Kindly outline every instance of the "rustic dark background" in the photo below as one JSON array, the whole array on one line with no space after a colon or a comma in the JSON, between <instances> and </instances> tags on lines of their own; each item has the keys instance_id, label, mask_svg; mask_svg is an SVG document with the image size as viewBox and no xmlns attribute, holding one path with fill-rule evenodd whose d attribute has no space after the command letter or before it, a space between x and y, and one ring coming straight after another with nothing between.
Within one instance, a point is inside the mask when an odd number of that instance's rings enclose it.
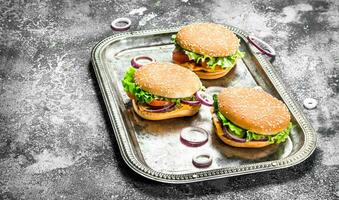
<instances>
[{"instance_id":1,"label":"rustic dark background","mask_svg":"<svg viewBox=\"0 0 339 200\"><path fill-rule=\"evenodd\" d=\"M191 0L173 1L116 1L106 0L84 1L38 1L0 1L0 108L0 199L158 199L162 198L175 199L187 198L204 199L339 199L339 116L338 80L339 64L339 1L286 1L238 0L233 2L227 1L195 1ZM170 185L153 182L140 177L129 169L121 158L90 61L90 51L98 41L115 33L110 28L111 21L118 17L130 17L133 23L130 30L141 30L182 25L197 21L207 21L231 24L262 38L274 46L278 53L274 66L280 74L292 94L300 104L304 98L311 97L320 101L317 110L303 110L318 134L317 148L312 156L301 164L287 169L199 183L179 185Z\"/></svg>"}]
</instances>

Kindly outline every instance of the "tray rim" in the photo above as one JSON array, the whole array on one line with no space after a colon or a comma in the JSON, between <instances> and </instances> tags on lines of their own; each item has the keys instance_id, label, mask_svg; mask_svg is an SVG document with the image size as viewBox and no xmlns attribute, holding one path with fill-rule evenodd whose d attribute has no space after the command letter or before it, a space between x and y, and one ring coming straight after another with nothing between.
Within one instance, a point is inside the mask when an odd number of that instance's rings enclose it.
<instances>
[{"instance_id":1,"label":"tray rim","mask_svg":"<svg viewBox=\"0 0 339 200\"><path fill-rule=\"evenodd\" d=\"M101 50L110 43L126 38L168 33L176 32L182 27L174 27L172 28L167 28L137 31L120 33L104 38L95 45L91 53L91 60L95 73L110 119L121 154L126 164L135 172L144 177L158 182L178 184L204 181L247 174L269 171L286 168L299 164L308 158L314 151L316 147L316 133L309 122L304 115L300 107L296 102L289 94L290 93L285 87L281 79L277 74L273 66L263 55L252 52L266 74L288 108L299 124L304 134L305 139L302 147L295 154L279 160L259 162L259 163L246 164L239 166L223 168L183 174L170 174L154 170L140 162L136 156L135 152L131 148L131 142L123 122L115 96L105 83L107 83L107 76L104 72L104 67L99 58ZM233 26L224 25L239 36L248 44L247 37L249 34Z\"/></svg>"}]
</instances>

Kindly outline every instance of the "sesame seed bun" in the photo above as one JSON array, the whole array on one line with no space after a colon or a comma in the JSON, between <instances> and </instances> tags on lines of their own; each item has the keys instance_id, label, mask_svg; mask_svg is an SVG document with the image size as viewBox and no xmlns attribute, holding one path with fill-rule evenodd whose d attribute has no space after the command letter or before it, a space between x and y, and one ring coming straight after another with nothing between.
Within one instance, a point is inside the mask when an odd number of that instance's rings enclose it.
<instances>
[{"instance_id":1,"label":"sesame seed bun","mask_svg":"<svg viewBox=\"0 0 339 200\"><path fill-rule=\"evenodd\" d=\"M200 107L201 106L191 106L187 104L181 104L181 107L177 108L174 110L168 112L156 113L151 112L147 112L143 106L143 105L136 103L136 101L134 100L132 100L133 108L136 113L141 117L148 120L162 120L174 118L189 116L193 116L194 115L199 111Z\"/></svg>"},{"instance_id":2,"label":"sesame seed bun","mask_svg":"<svg viewBox=\"0 0 339 200\"><path fill-rule=\"evenodd\" d=\"M158 96L169 98L183 98L192 96L196 92L203 86L198 76L189 70L178 65L170 63L151 63L146 65L145 65L138 69L134 76L134 79L137 85L141 87L144 90Z\"/></svg>"},{"instance_id":3,"label":"sesame seed bun","mask_svg":"<svg viewBox=\"0 0 339 200\"><path fill-rule=\"evenodd\" d=\"M196 53L203 55L214 57L223 57L235 54L237 49L239 48L239 43L240 41L235 34L224 26L219 24L209 23L195 23L182 27L179 31L176 36L176 40L179 45L183 48Z\"/></svg>"},{"instance_id":4,"label":"sesame seed bun","mask_svg":"<svg viewBox=\"0 0 339 200\"><path fill-rule=\"evenodd\" d=\"M228 119L233 123L244 129L249 130L256 133L264 135L274 135L279 132L287 128L291 118L288 110L285 104L281 101L272 96L264 91L253 88L224 88L218 96L218 101L219 111Z\"/></svg>"},{"instance_id":5,"label":"sesame seed bun","mask_svg":"<svg viewBox=\"0 0 339 200\"><path fill-rule=\"evenodd\" d=\"M237 142L233 140L229 139L225 136L224 135L224 131L223 133L222 127L217 117L213 116L212 118L215 129L216 135L225 143L229 145L234 147L247 148L261 148L269 145L271 144L267 141L248 141L241 143L242 142Z\"/></svg>"}]
</instances>

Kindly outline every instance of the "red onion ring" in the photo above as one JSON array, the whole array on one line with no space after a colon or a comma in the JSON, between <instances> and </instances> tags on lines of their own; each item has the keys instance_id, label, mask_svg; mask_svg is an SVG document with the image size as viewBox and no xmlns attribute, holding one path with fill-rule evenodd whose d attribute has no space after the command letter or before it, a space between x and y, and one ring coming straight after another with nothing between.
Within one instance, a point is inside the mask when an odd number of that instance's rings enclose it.
<instances>
[{"instance_id":1,"label":"red onion ring","mask_svg":"<svg viewBox=\"0 0 339 200\"><path fill-rule=\"evenodd\" d=\"M201 105L201 102L199 101L193 101L181 100L181 102L192 106L197 106Z\"/></svg>"},{"instance_id":2,"label":"red onion ring","mask_svg":"<svg viewBox=\"0 0 339 200\"><path fill-rule=\"evenodd\" d=\"M144 55L141 55L137 56L133 58L132 57L131 64L132 66L137 69L143 66L142 64L137 61L139 60L147 60L151 62L151 63L156 61L154 60L156 59L154 59L151 57Z\"/></svg>"},{"instance_id":3,"label":"red onion ring","mask_svg":"<svg viewBox=\"0 0 339 200\"><path fill-rule=\"evenodd\" d=\"M195 96L197 99L199 101L204 105L208 106L212 106L213 104L213 99L211 95L209 95L206 93L202 91L199 91L195 93Z\"/></svg>"},{"instance_id":4,"label":"red onion ring","mask_svg":"<svg viewBox=\"0 0 339 200\"><path fill-rule=\"evenodd\" d=\"M245 138L241 138L234 135L229 132L227 127L225 126L223 126L223 132L225 137L229 139L234 140L234 141L243 143L247 141L246 140ZM264 139L256 140L254 141L265 141L269 140L267 138L263 138ZM217 115L213 114L216 115L213 117L217 117Z\"/></svg>"},{"instance_id":5,"label":"red onion ring","mask_svg":"<svg viewBox=\"0 0 339 200\"><path fill-rule=\"evenodd\" d=\"M202 153L204 154L200 154L193 156L192 161L193 165L198 168L205 168L209 167L212 163L212 156L208 153Z\"/></svg>"},{"instance_id":6,"label":"red onion ring","mask_svg":"<svg viewBox=\"0 0 339 200\"><path fill-rule=\"evenodd\" d=\"M208 132L204 129L199 127L189 127L182 129L182 130L180 134L180 141L185 145L192 147L198 147L204 145L208 140L208 136L209 136ZM201 136L203 137L198 137Z\"/></svg>"},{"instance_id":7,"label":"red onion ring","mask_svg":"<svg viewBox=\"0 0 339 200\"><path fill-rule=\"evenodd\" d=\"M171 111L175 109L175 103L171 104L170 104L166 106L160 107L152 107L150 106L152 108L145 108L145 111L150 112L166 112Z\"/></svg>"},{"instance_id":8,"label":"red onion ring","mask_svg":"<svg viewBox=\"0 0 339 200\"><path fill-rule=\"evenodd\" d=\"M124 31L129 29L131 25L131 20L128 18L119 18L115 19L113 22L112 20L111 26L113 30L118 31ZM116 25L119 23L126 23L126 25L120 26Z\"/></svg>"},{"instance_id":9,"label":"red onion ring","mask_svg":"<svg viewBox=\"0 0 339 200\"><path fill-rule=\"evenodd\" d=\"M270 57L275 57L276 55L276 53L272 46L271 46L267 43L260 39L254 36L247 36L248 41L261 52L264 54L265 54ZM266 47L266 49L262 48L257 42L258 42L262 45Z\"/></svg>"},{"instance_id":10,"label":"red onion ring","mask_svg":"<svg viewBox=\"0 0 339 200\"><path fill-rule=\"evenodd\" d=\"M236 136L235 136L228 131L226 126L223 126L223 132L225 137L234 141L242 143L246 142L246 139L244 138L240 138Z\"/></svg>"}]
</instances>

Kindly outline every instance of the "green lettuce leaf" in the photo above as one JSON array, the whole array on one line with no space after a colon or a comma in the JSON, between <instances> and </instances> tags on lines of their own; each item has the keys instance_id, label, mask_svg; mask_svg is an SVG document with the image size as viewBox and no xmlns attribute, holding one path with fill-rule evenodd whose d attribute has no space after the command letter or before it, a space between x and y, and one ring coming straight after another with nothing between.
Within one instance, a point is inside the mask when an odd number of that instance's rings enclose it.
<instances>
[{"instance_id":1,"label":"green lettuce leaf","mask_svg":"<svg viewBox=\"0 0 339 200\"><path fill-rule=\"evenodd\" d=\"M194 60L196 63L203 62L207 61L207 66L213 69L218 65L222 67L223 68L228 68L233 67L236 62L237 59L244 57L245 53L238 50L236 52L234 55L223 57L214 57L201 55L182 48L176 41L176 35L172 35L171 40L175 45L176 47L177 48L181 50L188 56L190 60Z\"/></svg>"},{"instance_id":2,"label":"green lettuce leaf","mask_svg":"<svg viewBox=\"0 0 339 200\"><path fill-rule=\"evenodd\" d=\"M235 136L243 138L245 135L245 131L241 128L237 126L231 122L225 117L220 113L222 112L217 112L217 116L219 120L222 124L224 126L228 126L229 130L230 130L231 134L235 135Z\"/></svg>"},{"instance_id":3,"label":"green lettuce leaf","mask_svg":"<svg viewBox=\"0 0 339 200\"><path fill-rule=\"evenodd\" d=\"M137 70L135 68L131 67L126 71L126 72L122 81L123 89L124 87L125 92L132 94L136 97L137 101L141 103L148 103L154 100L155 99L155 95L152 94L141 89L134 81L134 75Z\"/></svg>"},{"instance_id":4,"label":"green lettuce leaf","mask_svg":"<svg viewBox=\"0 0 339 200\"><path fill-rule=\"evenodd\" d=\"M194 96L180 99L178 98L168 98L155 95L143 90L135 83L134 79L134 75L137 70L136 68L130 67L126 72L122 81L122 84L125 92L129 93L134 95L139 103L148 103L156 99L159 100L163 100L172 102L178 104L176 105L180 105L181 101L181 100L185 100L194 101L195 97Z\"/></svg>"},{"instance_id":5,"label":"green lettuce leaf","mask_svg":"<svg viewBox=\"0 0 339 200\"><path fill-rule=\"evenodd\" d=\"M255 140L268 139L268 140L272 145L272 143L276 143L278 144L285 141L289 135L289 132L290 134L292 128L294 127L292 123L290 122L287 128L282 131L281 131L274 135L266 136L258 134L255 133L247 130L246 137L247 140Z\"/></svg>"},{"instance_id":6,"label":"green lettuce leaf","mask_svg":"<svg viewBox=\"0 0 339 200\"><path fill-rule=\"evenodd\" d=\"M217 113L219 111L218 106L218 97L215 93L213 96L213 102L214 112Z\"/></svg>"},{"instance_id":7,"label":"green lettuce leaf","mask_svg":"<svg viewBox=\"0 0 339 200\"><path fill-rule=\"evenodd\" d=\"M213 95L214 102L213 107L214 105L214 111L216 114L220 122L221 122L223 126L228 126L230 133L238 137L244 138L248 141L259 140L267 139L271 144L276 143L278 144L285 141L290 133L292 128L294 127L292 123L290 122L287 128L282 131L281 131L274 135L267 136L255 133L251 131L243 129L239 127L231 122L224 116L223 116L221 112L219 112L218 105L218 100L217 95Z\"/></svg>"}]
</instances>

